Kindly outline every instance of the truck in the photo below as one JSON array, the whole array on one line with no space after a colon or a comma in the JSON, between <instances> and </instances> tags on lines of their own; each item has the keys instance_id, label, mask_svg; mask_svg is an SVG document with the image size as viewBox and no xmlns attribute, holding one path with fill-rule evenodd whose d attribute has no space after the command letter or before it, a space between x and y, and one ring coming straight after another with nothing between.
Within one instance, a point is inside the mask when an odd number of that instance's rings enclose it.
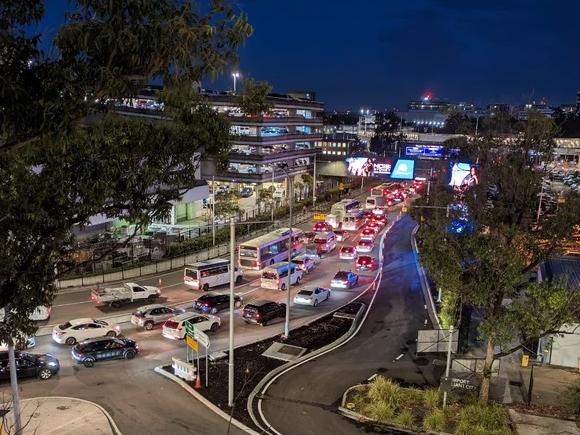
<instances>
[{"instance_id":1,"label":"truck","mask_svg":"<svg viewBox=\"0 0 580 435\"><path fill-rule=\"evenodd\" d=\"M104 304L112 307L117 308L126 303L129 303L137 301L145 301L152 302L159 298L161 291L158 287L141 285L131 282L125 283L120 287L111 288L93 289L91 292L91 300L97 304Z\"/></svg>"}]
</instances>

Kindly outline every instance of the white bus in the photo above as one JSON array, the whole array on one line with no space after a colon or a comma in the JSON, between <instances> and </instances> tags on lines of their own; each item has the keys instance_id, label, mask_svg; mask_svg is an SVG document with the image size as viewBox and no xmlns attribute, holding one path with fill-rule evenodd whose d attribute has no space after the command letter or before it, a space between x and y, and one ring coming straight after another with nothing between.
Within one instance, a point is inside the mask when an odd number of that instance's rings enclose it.
<instances>
[{"instance_id":1,"label":"white bus","mask_svg":"<svg viewBox=\"0 0 580 435\"><path fill-rule=\"evenodd\" d=\"M208 260L195 263L190 265L186 265L184 271L184 284L195 289L201 289L206 292L212 287L224 285L230 283L230 264L229 260L221 259L208 259ZM235 266L234 277L236 283L240 282L242 278L242 272Z\"/></svg>"},{"instance_id":2,"label":"white bus","mask_svg":"<svg viewBox=\"0 0 580 435\"><path fill-rule=\"evenodd\" d=\"M288 275L288 270L290 267L290 284L295 286L299 284L303 274L302 270L294 263L280 262L267 267L262 271L261 280L261 288L280 290L284 291L287 287Z\"/></svg>"},{"instance_id":3,"label":"white bus","mask_svg":"<svg viewBox=\"0 0 580 435\"><path fill-rule=\"evenodd\" d=\"M259 270L276 263L288 260L288 245L290 237L290 232L288 228L282 228L243 243L239 245L238 254L238 263L240 267ZM292 228L292 256L303 253L305 247L301 240L303 236L303 231L297 228Z\"/></svg>"},{"instance_id":4,"label":"white bus","mask_svg":"<svg viewBox=\"0 0 580 435\"><path fill-rule=\"evenodd\" d=\"M343 215L341 222L341 229L351 231L358 231L362 227L363 227L366 221L365 217L362 211L358 210Z\"/></svg>"},{"instance_id":5,"label":"white bus","mask_svg":"<svg viewBox=\"0 0 580 435\"><path fill-rule=\"evenodd\" d=\"M354 199L344 199L332 205L331 210L331 214L335 215L340 217L342 215L359 210L361 210L361 205L359 201Z\"/></svg>"},{"instance_id":6,"label":"white bus","mask_svg":"<svg viewBox=\"0 0 580 435\"><path fill-rule=\"evenodd\" d=\"M385 209L386 205L385 197L381 195L382 196L378 196L372 195L366 198L366 209L371 210L376 214L380 215L384 214Z\"/></svg>"}]
</instances>

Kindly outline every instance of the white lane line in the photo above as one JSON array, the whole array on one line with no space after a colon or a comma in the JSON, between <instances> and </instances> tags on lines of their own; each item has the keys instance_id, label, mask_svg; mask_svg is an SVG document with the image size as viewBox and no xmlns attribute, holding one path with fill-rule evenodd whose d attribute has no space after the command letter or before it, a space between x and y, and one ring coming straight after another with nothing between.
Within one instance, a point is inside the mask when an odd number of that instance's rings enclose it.
<instances>
[{"instance_id":1,"label":"white lane line","mask_svg":"<svg viewBox=\"0 0 580 435\"><path fill-rule=\"evenodd\" d=\"M74 305L83 304L92 303L92 301L81 301L77 302L64 304L54 305L52 306L53 308L58 307L70 306Z\"/></svg>"},{"instance_id":2,"label":"white lane line","mask_svg":"<svg viewBox=\"0 0 580 435\"><path fill-rule=\"evenodd\" d=\"M374 374L368 378L367 381L369 381L369 382L373 380L373 379L377 377L377 374Z\"/></svg>"},{"instance_id":3,"label":"white lane line","mask_svg":"<svg viewBox=\"0 0 580 435\"><path fill-rule=\"evenodd\" d=\"M401 353L400 355L393 360L393 362L398 361L403 357L404 357L404 353Z\"/></svg>"}]
</instances>

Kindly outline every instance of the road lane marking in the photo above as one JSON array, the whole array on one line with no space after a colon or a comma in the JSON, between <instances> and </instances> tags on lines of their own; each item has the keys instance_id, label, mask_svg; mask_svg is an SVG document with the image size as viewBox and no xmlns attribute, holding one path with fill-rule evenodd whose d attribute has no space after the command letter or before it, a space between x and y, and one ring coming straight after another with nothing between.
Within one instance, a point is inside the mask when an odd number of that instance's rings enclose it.
<instances>
[{"instance_id":1,"label":"road lane marking","mask_svg":"<svg viewBox=\"0 0 580 435\"><path fill-rule=\"evenodd\" d=\"M404 358L404 353L402 353L394 359L393 362L399 361L403 356Z\"/></svg>"},{"instance_id":2,"label":"road lane marking","mask_svg":"<svg viewBox=\"0 0 580 435\"><path fill-rule=\"evenodd\" d=\"M58 307L69 306L81 304L92 303L92 301L88 300L90 301L82 301L71 303L55 305L52 306L52 308Z\"/></svg>"}]
</instances>

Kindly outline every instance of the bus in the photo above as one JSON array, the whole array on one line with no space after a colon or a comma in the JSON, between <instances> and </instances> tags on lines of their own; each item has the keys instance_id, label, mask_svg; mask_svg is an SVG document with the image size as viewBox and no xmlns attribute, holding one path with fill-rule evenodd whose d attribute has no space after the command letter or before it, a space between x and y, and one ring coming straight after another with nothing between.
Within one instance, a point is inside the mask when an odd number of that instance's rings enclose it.
<instances>
[{"instance_id":1,"label":"bus","mask_svg":"<svg viewBox=\"0 0 580 435\"><path fill-rule=\"evenodd\" d=\"M367 210L372 210L374 214L382 215L385 211L386 204L386 200L384 196L372 196L367 197L365 206Z\"/></svg>"},{"instance_id":2,"label":"bus","mask_svg":"<svg viewBox=\"0 0 580 435\"><path fill-rule=\"evenodd\" d=\"M190 265L186 265L184 271L184 284L195 289L200 289L207 291L212 287L228 284L230 283L230 261L223 259L208 259L208 260L195 263ZM242 280L242 272L235 266L234 273L234 279L237 284Z\"/></svg>"},{"instance_id":3,"label":"bus","mask_svg":"<svg viewBox=\"0 0 580 435\"><path fill-rule=\"evenodd\" d=\"M361 205L359 201L354 199L344 199L332 205L331 210L331 214L333 214L340 217L342 215L359 210L361 209Z\"/></svg>"},{"instance_id":4,"label":"bus","mask_svg":"<svg viewBox=\"0 0 580 435\"><path fill-rule=\"evenodd\" d=\"M342 225L341 224L341 229L351 231L358 231L365 224L366 220L363 212L359 210L354 211L346 214L342 217L341 221Z\"/></svg>"},{"instance_id":5,"label":"bus","mask_svg":"<svg viewBox=\"0 0 580 435\"><path fill-rule=\"evenodd\" d=\"M238 254L238 263L240 267L249 269L260 270L270 265L284 261L288 261L288 245L290 237L290 230L287 228L281 228L243 243L239 245ZM292 228L292 256L303 253L305 247L302 241L304 232L297 228Z\"/></svg>"}]
</instances>

